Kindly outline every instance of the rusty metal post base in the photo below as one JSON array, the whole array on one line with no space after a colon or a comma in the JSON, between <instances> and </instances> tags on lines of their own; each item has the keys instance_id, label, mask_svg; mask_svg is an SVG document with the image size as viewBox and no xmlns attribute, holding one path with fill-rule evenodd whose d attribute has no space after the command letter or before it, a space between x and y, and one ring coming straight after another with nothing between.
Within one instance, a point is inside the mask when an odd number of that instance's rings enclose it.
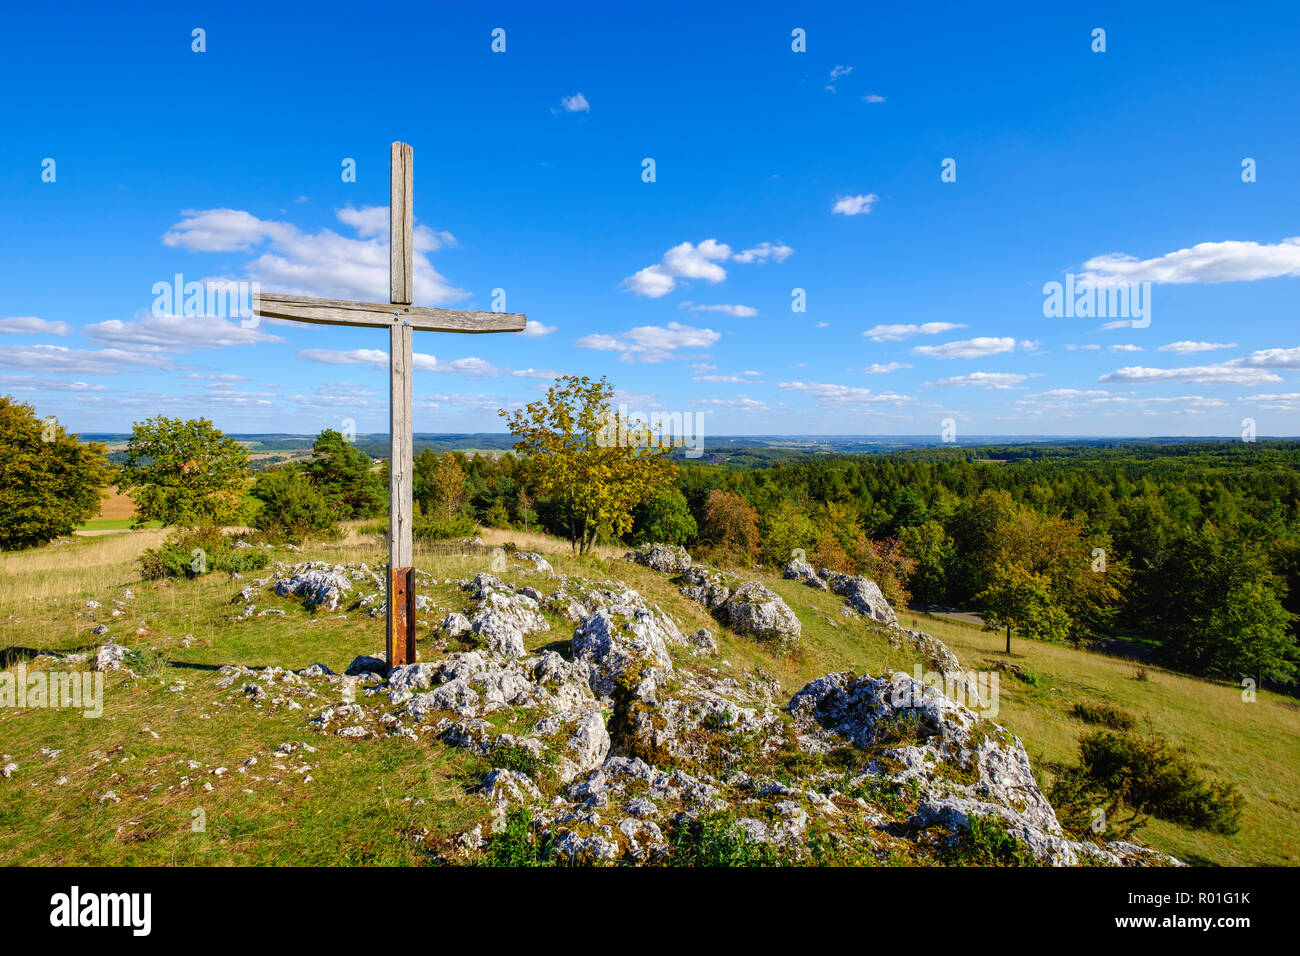
<instances>
[{"instance_id":1,"label":"rusty metal post base","mask_svg":"<svg viewBox=\"0 0 1300 956\"><path fill-rule=\"evenodd\" d=\"M390 568L388 587L387 640L386 644L388 663L390 667L416 662L416 585L414 568L410 567Z\"/></svg>"}]
</instances>

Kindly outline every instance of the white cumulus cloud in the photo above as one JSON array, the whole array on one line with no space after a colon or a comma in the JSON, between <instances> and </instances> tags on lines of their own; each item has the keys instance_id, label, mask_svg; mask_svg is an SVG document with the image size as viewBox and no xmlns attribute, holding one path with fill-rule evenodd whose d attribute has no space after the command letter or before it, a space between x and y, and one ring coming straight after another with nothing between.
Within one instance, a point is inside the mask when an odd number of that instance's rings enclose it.
<instances>
[{"instance_id":1,"label":"white cumulus cloud","mask_svg":"<svg viewBox=\"0 0 1300 956\"><path fill-rule=\"evenodd\" d=\"M262 251L243 266L244 279L261 283L262 291L385 302L389 299L388 207L345 207L335 211L338 220L356 232L358 238L345 237L330 229L307 233L288 223L263 220L245 211L228 209L182 210L182 219L163 235L163 244L196 252ZM432 265L427 253L456 244L452 234L417 225L413 231L414 298L419 305L444 306L466 299L470 293L452 286Z\"/></svg>"},{"instance_id":2,"label":"white cumulus cloud","mask_svg":"<svg viewBox=\"0 0 1300 956\"><path fill-rule=\"evenodd\" d=\"M879 197L873 193L868 194L848 195L838 197L832 207L832 214L838 214L850 216L869 214L873 205L877 202Z\"/></svg>"},{"instance_id":3,"label":"white cumulus cloud","mask_svg":"<svg viewBox=\"0 0 1300 956\"><path fill-rule=\"evenodd\" d=\"M716 284L725 280L727 274L721 263L729 260L745 264L770 261L782 262L795 251L783 243L763 243L734 255L731 247L714 239L707 239L697 244L683 242L665 252L660 263L645 268L623 280L622 286L636 295L647 298L659 298L673 291L679 280L701 280Z\"/></svg>"},{"instance_id":4,"label":"white cumulus cloud","mask_svg":"<svg viewBox=\"0 0 1300 956\"><path fill-rule=\"evenodd\" d=\"M1234 282L1300 275L1300 237L1292 237L1275 244L1231 240L1202 243L1149 259L1141 259L1121 253L1111 253L1094 257L1084 263L1085 272L1077 279L1100 285L1146 281L1169 284Z\"/></svg>"}]
</instances>

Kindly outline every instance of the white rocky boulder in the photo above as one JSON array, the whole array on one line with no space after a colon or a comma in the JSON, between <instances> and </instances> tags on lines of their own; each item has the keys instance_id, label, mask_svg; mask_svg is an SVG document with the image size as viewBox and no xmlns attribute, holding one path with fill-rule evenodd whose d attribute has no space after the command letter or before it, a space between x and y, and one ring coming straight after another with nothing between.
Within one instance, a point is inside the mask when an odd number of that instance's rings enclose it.
<instances>
[{"instance_id":1,"label":"white rocky boulder","mask_svg":"<svg viewBox=\"0 0 1300 956\"><path fill-rule=\"evenodd\" d=\"M1053 809L1039 789L1023 746L1014 735L922 682L900 672L888 677L855 676L843 671L813 680L792 697L787 707L808 741L829 750L837 746L837 739L871 752L873 761L896 782L917 781L928 799L955 797L1003 808L1005 818L1057 837L1063 833Z\"/></svg>"},{"instance_id":2,"label":"white rocky boulder","mask_svg":"<svg viewBox=\"0 0 1300 956\"><path fill-rule=\"evenodd\" d=\"M352 589L352 582L342 567L314 566L303 565L295 568L291 574L278 580L275 586L275 593L282 597L297 596L303 598L305 606L312 609L337 610L344 595Z\"/></svg>"},{"instance_id":3,"label":"white rocky boulder","mask_svg":"<svg viewBox=\"0 0 1300 956\"><path fill-rule=\"evenodd\" d=\"M536 571L544 573L553 573L553 567L543 556L535 552L515 551L513 557L517 560L524 562L531 563Z\"/></svg>"},{"instance_id":4,"label":"white rocky boulder","mask_svg":"<svg viewBox=\"0 0 1300 956\"><path fill-rule=\"evenodd\" d=\"M470 621L473 632L482 640L489 651L508 657L523 657L526 653L525 638L532 633L549 630L550 625L540 612L537 601L528 596L507 591L486 589Z\"/></svg>"},{"instance_id":5,"label":"white rocky boulder","mask_svg":"<svg viewBox=\"0 0 1300 956\"><path fill-rule=\"evenodd\" d=\"M458 638L472 629L471 621L464 615L458 612L450 612L444 618L439 629L444 636L451 638Z\"/></svg>"},{"instance_id":6,"label":"white rocky boulder","mask_svg":"<svg viewBox=\"0 0 1300 956\"><path fill-rule=\"evenodd\" d=\"M96 655L95 670L100 671L112 671L117 670L123 665L125 658L125 648L115 643L109 643L98 648Z\"/></svg>"},{"instance_id":7,"label":"white rocky boulder","mask_svg":"<svg viewBox=\"0 0 1300 956\"><path fill-rule=\"evenodd\" d=\"M600 696L613 696L621 685L631 690L647 678L657 684L662 682L664 673L672 669L671 659L667 650L665 630L653 614L637 614L635 608L625 607L600 609L586 617L575 630L571 643L574 662L585 664L588 669L588 682L593 691Z\"/></svg>"},{"instance_id":8,"label":"white rocky boulder","mask_svg":"<svg viewBox=\"0 0 1300 956\"><path fill-rule=\"evenodd\" d=\"M642 545L635 550L627 552L624 556L624 560L631 561L661 572L670 573L680 573L689 570L692 565L692 558L683 546L654 543Z\"/></svg>"},{"instance_id":9,"label":"white rocky boulder","mask_svg":"<svg viewBox=\"0 0 1300 956\"><path fill-rule=\"evenodd\" d=\"M897 617L878 585L869 578L838 573L823 567L819 573L820 578L826 582L832 591L845 597L849 605L862 614L887 625L897 625Z\"/></svg>"},{"instance_id":10,"label":"white rocky boulder","mask_svg":"<svg viewBox=\"0 0 1300 956\"><path fill-rule=\"evenodd\" d=\"M781 597L759 582L747 582L733 592L718 611L732 629L738 633L752 636L781 650L790 650L798 645L801 635L801 624L797 617Z\"/></svg>"},{"instance_id":11,"label":"white rocky boulder","mask_svg":"<svg viewBox=\"0 0 1300 956\"><path fill-rule=\"evenodd\" d=\"M828 590L828 585L817 573L811 565L804 560L793 559L783 567L783 578L798 580L809 586L819 590Z\"/></svg>"},{"instance_id":12,"label":"white rocky boulder","mask_svg":"<svg viewBox=\"0 0 1300 956\"><path fill-rule=\"evenodd\" d=\"M700 567L693 567L673 580L679 585L680 593L712 610L718 610L728 599L739 580L733 575Z\"/></svg>"}]
</instances>

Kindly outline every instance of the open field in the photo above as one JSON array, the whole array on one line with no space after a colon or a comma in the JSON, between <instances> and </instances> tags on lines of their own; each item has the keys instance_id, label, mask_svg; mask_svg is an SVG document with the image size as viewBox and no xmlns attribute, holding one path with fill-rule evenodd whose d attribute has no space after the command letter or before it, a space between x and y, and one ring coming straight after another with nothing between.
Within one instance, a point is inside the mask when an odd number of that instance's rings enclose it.
<instances>
[{"instance_id":1,"label":"open field","mask_svg":"<svg viewBox=\"0 0 1300 956\"><path fill-rule=\"evenodd\" d=\"M356 655L383 652L384 622L361 612L307 612L295 601L261 597L258 605L285 610L284 615L243 618L229 602L241 584L216 573L194 581L141 582L134 562L141 550L161 542L163 531L145 530L61 543L23 553L0 554L0 642L6 667L30 660L39 652L88 652L104 641L88 632L101 621L123 645L143 650L137 676L108 674L102 719L56 709L0 709L0 751L20 768L0 785L0 864L249 864L420 863L428 857L413 835L449 836L484 817L484 803L470 792L488 767L483 759L432 740L389 739L357 741L313 732L306 709L270 711L216 685L223 664L302 668L319 661L340 673ZM1041 779L1055 762L1069 761L1088 727L1068 713L1076 701L1111 702L1192 751L1209 776L1234 781L1248 800L1240 833L1224 838L1154 821L1138 838L1194 864L1300 864L1300 707L1290 699L1263 692L1255 703L1242 703L1240 689L1147 668L1147 680L1137 680L1135 664L1092 653L1016 640L1011 662L1037 676L1035 685L1001 673L999 722L1021 737ZM841 598L753 571L789 603L803 622L803 649L788 658L715 626L702 607L684 598L665 575L617 559L624 549L611 547L579 559L554 538L511 531L488 531L484 550L452 544L417 550L416 563L443 582L487 569L490 547L507 543L546 553L558 572L622 579L675 617L684 633L706 625L718 630L719 670L738 675L759 666L791 694L809 680L839 669L911 671L915 662L861 622L841 616ZM899 623L918 623L952 647L967 669L986 670L1001 659L1002 636L904 611ZM274 555L287 562L315 559L383 564L383 541L353 530L342 542ZM465 598L453 585L440 583L423 590L441 612L462 607ZM528 646L562 648L567 634L558 618ZM437 655L422 628L420 656ZM113 599L122 600L122 615L112 617Z\"/></svg>"}]
</instances>

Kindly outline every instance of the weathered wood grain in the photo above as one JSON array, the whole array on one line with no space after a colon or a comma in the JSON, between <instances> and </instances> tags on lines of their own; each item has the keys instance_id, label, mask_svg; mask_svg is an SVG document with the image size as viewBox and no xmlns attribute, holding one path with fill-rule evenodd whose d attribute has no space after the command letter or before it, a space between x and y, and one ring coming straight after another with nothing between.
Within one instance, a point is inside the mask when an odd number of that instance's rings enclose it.
<instances>
[{"instance_id":1,"label":"weathered wood grain","mask_svg":"<svg viewBox=\"0 0 1300 956\"><path fill-rule=\"evenodd\" d=\"M390 564L396 568L412 565L413 506L412 373L412 328L405 325L393 325L390 332Z\"/></svg>"},{"instance_id":2,"label":"weathered wood grain","mask_svg":"<svg viewBox=\"0 0 1300 956\"><path fill-rule=\"evenodd\" d=\"M417 307L410 305L373 303L266 293L260 293L253 298L253 310L255 314L267 317L318 324L371 327L389 327L406 322L414 329L424 331L483 333L521 331L526 325L526 315L514 313L501 313Z\"/></svg>"},{"instance_id":3,"label":"weathered wood grain","mask_svg":"<svg viewBox=\"0 0 1300 956\"><path fill-rule=\"evenodd\" d=\"M391 144L390 165L390 302L410 305L413 301L413 149L408 143L396 142Z\"/></svg>"}]
</instances>

